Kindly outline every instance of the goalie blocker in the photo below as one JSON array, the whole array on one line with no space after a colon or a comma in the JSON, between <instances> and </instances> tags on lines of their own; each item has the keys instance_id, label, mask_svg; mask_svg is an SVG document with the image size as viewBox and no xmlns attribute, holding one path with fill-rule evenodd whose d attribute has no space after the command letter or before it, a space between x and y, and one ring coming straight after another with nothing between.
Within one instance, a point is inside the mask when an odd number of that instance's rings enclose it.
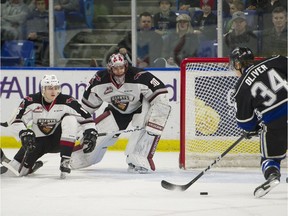
<instances>
[{"instance_id":1,"label":"goalie blocker","mask_svg":"<svg viewBox=\"0 0 288 216\"><path fill-rule=\"evenodd\" d=\"M163 131L170 113L171 109L169 105L159 102L154 104L149 108L149 103L142 103L142 112L139 114L134 114L132 121L132 126L139 128L145 128L142 130L135 130L131 132L128 143L126 147L125 154L127 157L126 161L129 166L129 170L133 169L134 170L141 173L146 172L149 170L155 170L155 165L153 161L153 157L162 133ZM96 130L101 133L104 132L108 132L106 136L98 138L95 149L90 153L84 153L82 144L75 148L75 150L72 155L71 164L72 169L78 169L88 167L101 161L108 147L114 145L117 140L118 140L119 134L115 135L115 133L108 133L115 131L119 131L118 125L112 112L110 111L106 111L96 119ZM108 127L110 131L106 131Z\"/></svg>"}]
</instances>

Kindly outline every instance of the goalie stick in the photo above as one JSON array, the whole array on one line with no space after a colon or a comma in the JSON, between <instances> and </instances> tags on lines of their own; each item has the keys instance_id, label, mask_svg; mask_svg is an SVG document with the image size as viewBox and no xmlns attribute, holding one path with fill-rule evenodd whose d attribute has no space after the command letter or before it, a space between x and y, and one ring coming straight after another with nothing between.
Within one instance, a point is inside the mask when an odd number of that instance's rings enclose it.
<instances>
[{"instance_id":1,"label":"goalie stick","mask_svg":"<svg viewBox=\"0 0 288 216\"><path fill-rule=\"evenodd\" d=\"M97 135L98 137L102 136L113 135L118 135L122 133L128 133L132 132L139 131L143 130L145 128L140 128L136 127L134 128L122 130L110 132L97 133L99 134ZM82 140L82 138L80 139L81 136L77 136L77 140L80 140L78 139ZM81 140L80 142L82 143Z\"/></svg>"},{"instance_id":2,"label":"goalie stick","mask_svg":"<svg viewBox=\"0 0 288 216\"><path fill-rule=\"evenodd\" d=\"M135 127L137 128L134 128L122 130L111 132L102 133L98 133L98 136L100 136L113 135L111 134L117 135L123 133L128 133L132 132L139 131L143 130L145 128L141 128Z\"/></svg>"},{"instance_id":3,"label":"goalie stick","mask_svg":"<svg viewBox=\"0 0 288 216\"><path fill-rule=\"evenodd\" d=\"M164 180L161 181L161 186L166 189L168 190L172 190L185 191L194 183L207 172L210 168L216 164L228 153L239 143L247 136L244 134L239 138L219 156L205 169L200 173L193 179L188 183L183 185L180 185L174 184ZM258 132L255 132L255 134L249 134L252 136L258 134Z\"/></svg>"}]
</instances>

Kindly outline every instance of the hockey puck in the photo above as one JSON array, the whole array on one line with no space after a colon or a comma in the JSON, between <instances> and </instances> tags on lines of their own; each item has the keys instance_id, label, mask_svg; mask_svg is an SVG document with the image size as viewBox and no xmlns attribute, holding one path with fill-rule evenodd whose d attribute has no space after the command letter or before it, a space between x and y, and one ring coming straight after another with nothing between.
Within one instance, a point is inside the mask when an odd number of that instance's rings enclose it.
<instances>
[{"instance_id":1,"label":"hockey puck","mask_svg":"<svg viewBox=\"0 0 288 216\"><path fill-rule=\"evenodd\" d=\"M208 192L200 192L200 195L208 195Z\"/></svg>"}]
</instances>

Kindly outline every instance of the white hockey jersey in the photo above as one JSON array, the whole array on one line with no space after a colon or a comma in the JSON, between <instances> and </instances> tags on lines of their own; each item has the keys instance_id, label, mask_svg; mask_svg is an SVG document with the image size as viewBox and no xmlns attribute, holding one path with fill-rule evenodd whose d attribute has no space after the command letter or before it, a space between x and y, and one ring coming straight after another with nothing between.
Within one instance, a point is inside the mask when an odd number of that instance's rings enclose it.
<instances>
[{"instance_id":1,"label":"white hockey jersey","mask_svg":"<svg viewBox=\"0 0 288 216\"><path fill-rule=\"evenodd\" d=\"M123 114L130 114L136 111L142 104L143 99L148 101L149 103L153 103L153 100L159 95L168 93L167 89L163 82L149 72L139 68L132 67L128 67L125 77L125 82L121 85L117 84L114 80L111 74L107 70L102 70L97 72L90 81L88 86L85 91L83 95L82 101L84 108L90 112L90 113L94 113L102 104L105 101L117 111Z\"/></svg>"},{"instance_id":2,"label":"white hockey jersey","mask_svg":"<svg viewBox=\"0 0 288 216\"><path fill-rule=\"evenodd\" d=\"M28 125L32 125L32 129L37 137L41 137L46 136L53 134L58 125L60 124L64 116L69 115L75 116L78 122L82 125L84 129L95 128L95 123L90 113L87 112L76 99L68 95L65 95L60 93L54 101L50 104L45 103L43 97L40 92L28 96L23 99L18 108L18 112L15 119L12 123L11 126L14 132L18 135L21 130L26 130Z\"/></svg>"}]
</instances>

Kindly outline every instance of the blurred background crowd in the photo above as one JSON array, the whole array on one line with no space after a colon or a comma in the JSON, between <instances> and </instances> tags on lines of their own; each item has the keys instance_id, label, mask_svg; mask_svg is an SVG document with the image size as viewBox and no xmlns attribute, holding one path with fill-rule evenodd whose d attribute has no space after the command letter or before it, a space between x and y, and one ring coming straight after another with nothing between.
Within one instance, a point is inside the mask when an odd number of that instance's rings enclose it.
<instances>
[{"instance_id":1,"label":"blurred background crowd","mask_svg":"<svg viewBox=\"0 0 288 216\"><path fill-rule=\"evenodd\" d=\"M139 67L179 67L183 59L189 57L225 57L237 46L248 46L258 57L265 57L279 54L287 56L287 0L223 0L219 3L215 0L136 0L136 27L134 35L131 10L132 4L131 0L56 0L52 1L44 0L1 0L1 66L32 67L105 67L109 55L116 52L123 53L130 64L135 64ZM136 41L136 60L133 59L132 48L132 43Z\"/></svg>"}]
</instances>

